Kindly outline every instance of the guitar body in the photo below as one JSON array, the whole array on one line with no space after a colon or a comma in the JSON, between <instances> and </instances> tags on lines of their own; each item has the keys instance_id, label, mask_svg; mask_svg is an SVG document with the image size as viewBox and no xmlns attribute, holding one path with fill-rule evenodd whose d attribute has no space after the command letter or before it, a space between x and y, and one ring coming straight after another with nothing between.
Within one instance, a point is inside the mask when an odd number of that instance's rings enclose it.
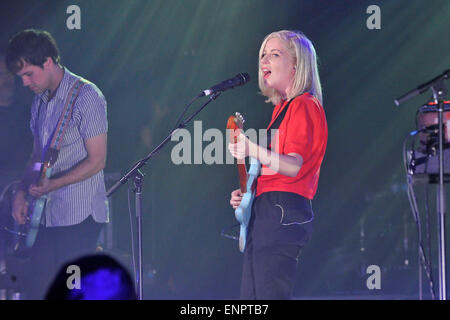
<instances>
[{"instance_id":1,"label":"guitar body","mask_svg":"<svg viewBox=\"0 0 450 320\"><path fill-rule=\"evenodd\" d=\"M16 231L21 235L15 245L14 249L18 255L27 255L34 245L40 226L45 206L47 199L47 194L37 199L27 195L28 211L29 214L27 222L23 225L16 224ZM50 178L52 169L48 167L49 163L45 163L41 165L40 176L39 185L44 178Z\"/></svg>"},{"instance_id":2,"label":"guitar body","mask_svg":"<svg viewBox=\"0 0 450 320\"><path fill-rule=\"evenodd\" d=\"M38 199L33 201L29 207L34 209L31 215L29 224L27 227L28 230L25 242L27 248L31 248L33 246L36 239L42 217L43 211L46 203L47 197L43 196Z\"/></svg>"},{"instance_id":3,"label":"guitar body","mask_svg":"<svg viewBox=\"0 0 450 320\"><path fill-rule=\"evenodd\" d=\"M261 164L254 158L250 158L250 162L251 164L247 174L247 187L246 191L243 195L243 197L239 206L235 211L235 216L240 224L239 247L240 251L243 252L245 248L247 240L247 229L250 221L252 209L252 204L255 197L256 188L255 187L257 178L260 173Z\"/></svg>"},{"instance_id":4,"label":"guitar body","mask_svg":"<svg viewBox=\"0 0 450 320\"><path fill-rule=\"evenodd\" d=\"M29 206L29 210L33 209L31 214L29 223L27 227L27 236L25 242L27 248L31 248L34 245L40 225L42 219L42 215L44 210L47 199L47 194L37 199L32 199ZM42 176L45 176L46 178L50 178L52 170L45 165L47 164L43 164L44 167L42 171Z\"/></svg>"},{"instance_id":5,"label":"guitar body","mask_svg":"<svg viewBox=\"0 0 450 320\"><path fill-rule=\"evenodd\" d=\"M261 165L256 159L249 157L250 161L250 166L248 172L244 163L237 163L241 192L243 197L239 206L235 211L235 217L240 224L239 247L240 251L243 252L245 248L247 240L247 229L250 221L253 201L255 196L256 188L256 180L260 173ZM230 140L236 142L240 131L243 130L244 119L238 112L234 116L230 116L227 123L227 129L232 129Z\"/></svg>"}]
</instances>

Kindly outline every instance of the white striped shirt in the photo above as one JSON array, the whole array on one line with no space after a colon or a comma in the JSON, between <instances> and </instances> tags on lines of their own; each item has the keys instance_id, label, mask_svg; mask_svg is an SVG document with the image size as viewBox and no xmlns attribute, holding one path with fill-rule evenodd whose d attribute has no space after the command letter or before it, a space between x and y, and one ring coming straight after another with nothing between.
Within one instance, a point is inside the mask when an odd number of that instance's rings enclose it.
<instances>
[{"instance_id":1,"label":"white striped shirt","mask_svg":"<svg viewBox=\"0 0 450 320\"><path fill-rule=\"evenodd\" d=\"M86 158L87 154L84 141L98 135L107 133L108 126L107 121L106 100L101 92L95 84L88 82L81 88L75 103L71 121L67 124L67 128L61 144L61 148L57 159L52 168L52 177L60 176L70 170ZM46 227L77 225L90 216L97 222L108 222L109 218L103 170L82 181L65 186L48 194L45 212L45 223ZM30 128L42 151L50 143L62 112L69 92L72 86L80 77L72 73L64 67L64 75L52 99L48 102L48 90L40 95L36 95L32 104Z\"/></svg>"}]
</instances>

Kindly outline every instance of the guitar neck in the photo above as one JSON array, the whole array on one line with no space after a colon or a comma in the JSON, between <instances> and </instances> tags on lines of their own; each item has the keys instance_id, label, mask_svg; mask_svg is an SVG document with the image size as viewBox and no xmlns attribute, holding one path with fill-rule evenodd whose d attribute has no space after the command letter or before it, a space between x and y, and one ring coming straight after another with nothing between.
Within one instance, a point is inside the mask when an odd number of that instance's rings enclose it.
<instances>
[{"instance_id":1,"label":"guitar neck","mask_svg":"<svg viewBox=\"0 0 450 320\"><path fill-rule=\"evenodd\" d=\"M239 177L240 189L242 193L245 193L247 188L247 172L245 164L237 164Z\"/></svg>"},{"instance_id":2,"label":"guitar neck","mask_svg":"<svg viewBox=\"0 0 450 320\"><path fill-rule=\"evenodd\" d=\"M229 116L227 123L227 129L230 130L230 140L234 143L238 143L238 136L243 129L243 122L244 122L243 118L240 114L236 113L236 116ZM240 189L242 193L247 193L247 170L245 164L245 162L240 164L238 160L237 168L238 166L238 170Z\"/></svg>"},{"instance_id":3,"label":"guitar neck","mask_svg":"<svg viewBox=\"0 0 450 320\"><path fill-rule=\"evenodd\" d=\"M46 162L42 164L37 185L41 186L43 182L44 179L49 177L50 173L51 175L51 170L49 166L51 164L48 162Z\"/></svg>"}]
</instances>

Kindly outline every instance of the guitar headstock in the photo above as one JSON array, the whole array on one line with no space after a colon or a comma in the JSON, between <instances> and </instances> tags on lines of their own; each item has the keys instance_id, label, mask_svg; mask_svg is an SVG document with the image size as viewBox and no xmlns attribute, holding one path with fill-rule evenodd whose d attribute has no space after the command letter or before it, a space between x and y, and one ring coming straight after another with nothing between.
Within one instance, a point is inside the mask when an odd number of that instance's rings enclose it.
<instances>
[{"instance_id":1,"label":"guitar headstock","mask_svg":"<svg viewBox=\"0 0 450 320\"><path fill-rule=\"evenodd\" d=\"M228 119L227 125L227 129L243 129L245 121L244 117L238 112L236 112L235 115L230 116Z\"/></svg>"},{"instance_id":2,"label":"guitar headstock","mask_svg":"<svg viewBox=\"0 0 450 320\"><path fill-rule=\"evenodd\" d=\"M245 121L244 117L238 112L235 113L236 120L235 120L237 123L239 127L239 128L243 129Z\"/></svg>"}]
</instances>

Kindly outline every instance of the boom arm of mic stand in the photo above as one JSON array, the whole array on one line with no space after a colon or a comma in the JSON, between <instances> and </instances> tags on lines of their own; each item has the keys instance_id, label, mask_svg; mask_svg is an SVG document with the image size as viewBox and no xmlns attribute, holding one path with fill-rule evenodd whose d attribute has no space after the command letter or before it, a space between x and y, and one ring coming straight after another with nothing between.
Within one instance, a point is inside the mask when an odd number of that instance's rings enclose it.
<instances>
[{"instance_id":1,"label":"boom arm of mic stand","mask_svg":"<svg viewBox=\"0 0 450 320\"><path fill-rule=\"evenodd\" d=\"M211 95L207 102L200 108L184 121L183 121L174 129L170 133L164 140L147 155L144 159L140 160L108 190L106 194L107 197L111 196L121 185L125 184L136 171L146 165L146 164L157 152L163 148L165 144L169 141L174 133L179 129L183 128L201 111L213 100L214 100L223 92L216 92Z\"/></svg>"},{"instance_id":2,"label":"boom arm of mic stand","mask_svg":"<svg viewBox=\"0 0 450 320\"><path fill-rule=\"evenodd\" d=\"M417 88L413 89L405 94L394 100L394 104L395 103L397 107L409 100L435 86L441 81L450 77L450 69L446 70L442 73L442 74L427 82L418 86Z\"/></svg>"}]
</instances>

